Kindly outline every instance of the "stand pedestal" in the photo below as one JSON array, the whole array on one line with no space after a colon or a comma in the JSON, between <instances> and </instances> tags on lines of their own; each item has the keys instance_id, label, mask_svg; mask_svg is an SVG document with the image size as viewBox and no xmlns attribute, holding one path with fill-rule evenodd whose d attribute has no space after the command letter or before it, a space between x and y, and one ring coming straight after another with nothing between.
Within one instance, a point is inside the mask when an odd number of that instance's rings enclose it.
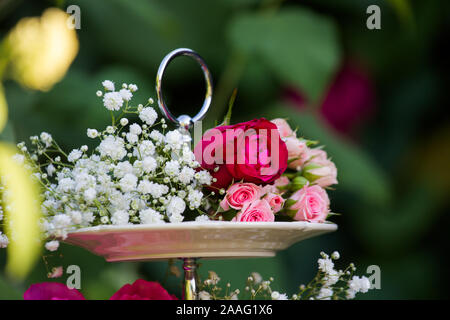
<instances>
[{"instance_id":1,"label":"stand pedestal","mask_svg":"<svg viewBox=\"0 0 450 320\"><path fill-rule=\"evenodd\" d=\"M182 258L183 260L184 279L183 284L183 300L197 300L198 296L197 287L198 289L197 280L198 280L197 273L197 258Z\"/></svg>"}]
</instances>

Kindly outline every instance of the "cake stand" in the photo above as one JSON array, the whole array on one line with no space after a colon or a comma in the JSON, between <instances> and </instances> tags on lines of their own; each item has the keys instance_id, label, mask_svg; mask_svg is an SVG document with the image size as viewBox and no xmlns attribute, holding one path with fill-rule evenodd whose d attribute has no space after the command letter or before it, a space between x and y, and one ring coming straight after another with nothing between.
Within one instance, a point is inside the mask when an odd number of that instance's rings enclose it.
<instances>
[{"instance_id":1,"label":"cake stand","mask_svg":"<svg viewBox=\"0 0 450 320\"><path fill-rule=\"evenodd\" d=\"M176 258L183 260L184 278L182 299L193 300L197 299L197 258L218 258L273 257L277 251L284 250L293 244L306 239L336 230L338 225L330 223L288 222L242 222L208 221L206 222L192 222L168 223L149 225L133 225L119 226L107 225L78 229L69 233L64 242L85 248L95 254L104 257L108 262L125 261L145 261ZM191 49L181 48L171 52L163 59L157 73L156 86L159 107L166 118L177 125L183 134L189 135L189 129L198 121L203 119L211 103L212 91L212 77L203 59ZM193 57L201 66L206 84L205 100L198 114L193 117L183 115L176 117L169 111L163 99L162 92L162 78L168 63L176 57L183 55Z\"/></svg>"},{"instance_id":2,"label":"cake stand","mask_svg":"<svg viewBox=\"0 0 450 320\"><path fill-rule=\"evenodd\" d=\"M104 257L108 262L129 261L146 261L166 259L182 259L184 272L183 298L187 300L196 299L197 295L196 270L198 258L221 258L274 257L277 251L285 250L294 243L319 235L337 230L337 225L330 223L288 222L236 222L213 221L209 222L187 222L150 225L109 226L99 226L79 229L69 233L64 242L85 248L95 254Z\"/></svg>"}]
</instances>

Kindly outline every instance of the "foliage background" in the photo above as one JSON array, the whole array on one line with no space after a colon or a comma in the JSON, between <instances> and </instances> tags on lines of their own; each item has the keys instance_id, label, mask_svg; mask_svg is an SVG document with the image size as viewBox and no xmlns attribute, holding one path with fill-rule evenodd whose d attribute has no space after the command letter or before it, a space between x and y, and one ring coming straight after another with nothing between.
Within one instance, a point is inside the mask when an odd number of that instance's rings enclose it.
<instances>
[{"instance_id":1,"label":"foliage background","mask_svg":"<svg viewBox=\"0 0 450 320\"><path fill-rule=\"evenodd\" d=\"M363 0L333 0L278 1L242 0L147 1L143 0L18 1L2 0L0 4L0 39L23 17L40 15L47 7L58 6L64 10L71 3L81 7L80 52L65 78L49 92L31 92L11 80L4 83L10 113L7 128L1 135L2 140L21 141L42 131L49 131L66 149L90 143L85 135L87 127L103 127L109 119L95 93L102 79L139 84L137 97L143 101L155 96L153 80L162 57L174 48L187 47L198 51L207 62L214 78L215 88L212 107L207 119L209 126L222 117L233 88L239 89L232 120L238 122L260 116L273 117L288 117L304 136L320 140L339 168L339 186L330 193L333 211L343 213L333 220L339 224L339 232L301 242L272 259L257 259L202 261L201 274L213 269L234 287L241 287L249 272L258 271L266 277L275 276L275 287L293 294L297 286L313 278L319 251L341 251L343 262L355 262L362 274L370 264L381 267L381 288L360 297L366 299L448 298L449 240L450 125L448 103L450 7L449 1ZM76 264L82 269L82 291L88 299L106 299L121 286L138 278L161 281L174 293L180 293L180 279L166 276L166 262L111 264L79 248L63 246L62 256L46 256L23 283L17 283L0 273L0 299L19 299L30 283L46 281L47 267ZM204 86L201 72L193 61L181 57L169 66L165 81L166 100L178 112L194 114L202 100ZM381 30L368 30L366 9L372 3L381 7ZM4 265L5 255L3 249L0 253L0 266Z\"/></svg>"}]
</instances>

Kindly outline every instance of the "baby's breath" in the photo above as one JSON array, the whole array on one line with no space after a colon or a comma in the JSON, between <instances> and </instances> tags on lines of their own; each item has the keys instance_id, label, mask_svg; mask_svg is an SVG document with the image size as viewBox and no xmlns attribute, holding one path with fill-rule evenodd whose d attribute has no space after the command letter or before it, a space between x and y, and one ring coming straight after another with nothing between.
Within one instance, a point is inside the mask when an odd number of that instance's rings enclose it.
<instances>
[{"instance_id":1,"label":"baby's breath","mask_svg":"<svg viewBox=\"0 0 450 320\"><path fill-rule=\"evenodd\" d=\"M25 158L31 159L35 175L43 189L42 210L45 216L41 224L46 236L51 239L66 237L68 232L77 228L101 225L110 225L178 223L185 220L187 211L192 210L193 214L189 214L190 219L195 219L204 212L196 209L203 206L207 200L202 191L204 186L212 181L211 175L205 170L198 170L198 164L189 146L190 137L175 130L158 131L158 126L168 128L164 121L158 121L158 114L149 104L153 103L151 97L146 105L133 106L131 100L138 87L134 84L123 84L119 91L115 91L115 87L112 81L106 80L101 83L105 92L98 90L95 94L102 99L104 107L110 111L112 122L105 130L87 129L87 136L92 139L99 138L99 145L88 155L88 146L82 146L66 153L62 150L50 134L46 132L30 138L32 148L28 149L23 142L18 145L21 152L14 157L17 162L24 163ZM55 239L46 244L47 250L56 250L58 246ZM8 238L0 232L0 246L5 248L8 243ZM142 123L133 123L127 114L138 116ZM0 205L0 222L3 218L3 209ZM206 215L201 221L209 220Z\"/></svg>"}]
</instances>

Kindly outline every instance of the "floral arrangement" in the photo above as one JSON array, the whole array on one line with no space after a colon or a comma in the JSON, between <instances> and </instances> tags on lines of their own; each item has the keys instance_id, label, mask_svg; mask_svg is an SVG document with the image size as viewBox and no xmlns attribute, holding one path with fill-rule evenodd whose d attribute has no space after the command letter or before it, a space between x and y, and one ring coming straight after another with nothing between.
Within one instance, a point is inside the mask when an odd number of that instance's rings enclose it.
<instances>
[{"instance_id":1,"label":"floral arrangement","mask_svg":"<svg viewBox=\"0 0 450 320\"><path fill-rule=\"evenodd\" d=\"M340 254L335 251L330 256L322 252L318 261L318 271L315 277L306 285L302 284L298 288L298 292L289 297L286 293L281 293L272 289L271 285L274 281L273 276L266 280L257 272L252 272L247 278L245 287L241 289L231 289L231 284L227 283L224 288L220 286L220 278L215 272L210 271L207 279L201 282L198 297L201 300L327 300L354 299L357 293L366 293L372 288L369 279L364 276L360 277L355 275L356 268L353 263L343 270L336 270L334 262L340 258ZM110 297L110 300L177 300L176 296L167 292L159 283L138 279L132 284L126 284ZM65 284L54 282L46 282L31 285L29 289L24 293L24 299L29 300L85 300L84 296L77 289L69 289ZM176 275L180 272L171 272ZM169 266L170 270L174 266Z\"/></svg>"},{"instance_id":2,"label":"floral arrangement","mask_svg":"<svg viewBox=\"0 0 450 320\"><path fill-rule=\"evenodd\" d=\"M220 126L207 131L195 149L196 158L201 160L201 167L207 169L216 180L211 186L219 190L219 195L214 197L217 210L214 213L227 220L242 222L257 221L295 221L324 222L331 213L329 198L325 189L337 183L337 170L335 165L328 157L326 152L320 147L312 148L317 142L299 138L284 119L275 119L271 121L262 118L239 124ZM205 157L205 152L209 149L215 150L214 156Z\"/></svg>"},{"instance_id":3,"label":"floral arrangement","mask_svg":"<svg viewBox=\"0 0 450 320\"><path fill-rule=\"evenodd\" d=\"M177 129L170 131L164 119L158 119L158 115L152 106L154 100L150 97L145 105L132 103L132 96L139 88L134 84L124 84L118 91L112 81L106 80L102 82L103 88L96 93L111 116L111 124L103 130L87 129L87 137L99 140L98 146L92 151L85 145L68 152L63 151L51 134L43 132L38 136L30 137L31 149L23 142L17 144L20 152L14 156L15 160L32 169L42 188L42 210L44 217L41 224L45 237L51 239L46 245L47 250L55 251L59 246L58 238L64 239L69 231L83 227L107 225L178 223L184 221L210 221L221 220L241 222L304 221L322 223L331 215L329 198L325 189L337 183L337 169L321 147L315 147L317 142L297 137L297 133L282 119L267 120L263 118L233 125L229 124L231 109L222 125L206 131L192 152L191 145L192 139L189 134ZM6 247L9 239L0 231L0 247ZM0 220L4 217L0 206ZM139 122L131 122L133 117Z\"/></svg>"},{"instance_id":4,"label":"floral arrangement","mask_svg":"<svg viewBox=\"0 0 450 320\"><path fill-rule=\"evenodd\" d=\"M14 156L15 160L34 172L33 176L42 186L42 211L44 215L41 224L47 242L45 246L50 252L59 248L59 239L64 239L71 230L84 227L112 225L179 223L185 221L212 222L216 221L245 222L302 221L312 223L324 223L331 214L330 202L326 189L337 183L337 169L324 150L313 141L297 137L297 132L283 119L268 120L263 118L230 125L231 106L223 124L206 131L192 150L192 139L188 132L179 129L169 130L164 119L159 119L151 98L144 104L133 104L131 100L138 87L134 84L124 84L118 91L112 81L105 80L97 94L111 115L111 123L103 130L87 129L87 137L98 140L98 144L92 151L85 145L66 153L49 133L43 132L38 136L30 137L31 147L22 142L18 144L20 152ZM335 270L334 261L340 258L336 251L330 257L324 253L318 261L319 271L311 283L299 286L299 291L290 299L353 299L358 292L367 292L371 286L367 278L354 276L355 268L352 264L344 270ZM245 289L232 291L228 283L224 291L218 284L221 279L212 271L208 278L200 284L199 299L287 299L288 295L271 290L272 278L264 281L258 273L250 274ZM131 285L125 285L110 299L177 299L157 283L138 280ZM24 299L85 299L81 293L57 283L42 283L31 286L24 295ZM51 269L48 278L62 277L62 266ZM9 241L0 228L0 247L6 247ZM0 181L0 198L9 196ZM0 221L4 219L0 201Z\"/></svg>"}]
</instances>

